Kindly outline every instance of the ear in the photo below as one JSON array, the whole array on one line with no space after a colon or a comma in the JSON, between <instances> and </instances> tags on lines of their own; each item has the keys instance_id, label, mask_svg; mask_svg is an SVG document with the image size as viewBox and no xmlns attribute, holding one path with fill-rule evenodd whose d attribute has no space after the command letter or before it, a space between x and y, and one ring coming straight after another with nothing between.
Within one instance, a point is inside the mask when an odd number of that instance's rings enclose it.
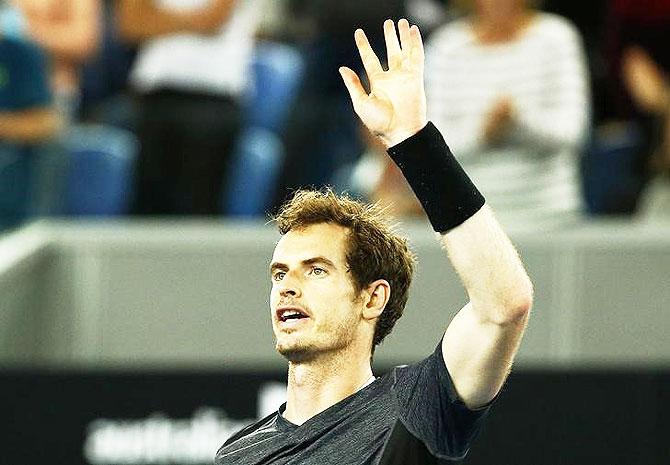
<instances>
[{"instance_id":1,"label":"ear","mask_svg":"<svg viewBox=\"0 0 670 465\"><path fill-rule=\"evenodd\" d=\"M380 279L368 285L363 294L365 301L365 305L363 313L364 318L369 319L374 319L380 316L389 300L391 293L390 285L386 280Z\"/></svg>"}]
</instances>

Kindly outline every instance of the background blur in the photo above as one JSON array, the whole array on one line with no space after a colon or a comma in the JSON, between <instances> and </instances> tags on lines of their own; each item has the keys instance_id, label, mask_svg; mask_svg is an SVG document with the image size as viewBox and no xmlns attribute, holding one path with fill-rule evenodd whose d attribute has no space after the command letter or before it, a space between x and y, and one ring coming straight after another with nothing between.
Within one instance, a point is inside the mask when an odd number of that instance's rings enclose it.
<instances>
[{"instance_id":1,"label":"background blur","mask_svg":"<svg viewBox=\"0 0 670 465\"><path fill-rule=\"evenodd\" d=\"M363 27L379 51L383 19L406 17L421 27L427 48L426 77L431 117L494 207L523 258L536 287L535 311L513 372L466 464L670 464L670 285L670 1L661 0L568 2L393 0L0 0L0 409L6 448L1 464L207 464L228 435L283 403L286 362L274 352L268 309L268 262L278 235L266 219L296 187L332 185L363 199L390 204L420 261L406 314L375 356L376 373L423 358L433 350L452 314L467 302L464 292L407 186L376 143L359 125L337 71L341 64L360 69L352 38L355 27Z\"/></svg>"}]
</instances>

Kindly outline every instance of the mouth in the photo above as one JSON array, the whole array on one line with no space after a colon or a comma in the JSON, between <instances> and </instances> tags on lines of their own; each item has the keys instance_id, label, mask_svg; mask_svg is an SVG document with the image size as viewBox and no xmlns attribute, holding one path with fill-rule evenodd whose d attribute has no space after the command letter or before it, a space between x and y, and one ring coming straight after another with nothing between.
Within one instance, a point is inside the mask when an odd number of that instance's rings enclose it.
<instances>
[{"instance_id":1,"label":"mouth","mask_svg":"<svg viewBox=\"0 0 670 465\"><path fill-rule=\"evenodd\" d=\"M282 323L291 324L296 324L301 321L309 319L309 315L305 310L300 307L294 306L281 306L276 311L276 316L278 321Z\"/></svg>"}]
</instances>

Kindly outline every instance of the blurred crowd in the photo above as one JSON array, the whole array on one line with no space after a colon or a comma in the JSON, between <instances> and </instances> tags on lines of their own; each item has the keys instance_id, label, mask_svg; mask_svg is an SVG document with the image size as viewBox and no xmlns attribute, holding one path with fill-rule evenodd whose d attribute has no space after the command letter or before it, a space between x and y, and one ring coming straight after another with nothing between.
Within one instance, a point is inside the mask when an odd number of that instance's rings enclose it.
<instances>
[{"instance_id":1,"label":"blurred crowd","mask_svg":"<svg viewBox=\"0 0 670 465\"><path fill-rule=\"evenodd\" d=\"M364 199L383 202L397 216L422 216L418 203L380 144L357 121L336 68L342 65L361 69L352 37L355 27L365 28L375 49L383 51L382 20L405 17L421 27L426 45L426 87L430 117L504 223L524 223L564 227L600 214L650 218L670 217L670 29L670 0L600 0L578 5L557 0L229 0L0 0L0 229L11 228L37 216L197 215L201 216L258 217L273 211L297 187L330 185Z\"/></svg>"}]
</instances>

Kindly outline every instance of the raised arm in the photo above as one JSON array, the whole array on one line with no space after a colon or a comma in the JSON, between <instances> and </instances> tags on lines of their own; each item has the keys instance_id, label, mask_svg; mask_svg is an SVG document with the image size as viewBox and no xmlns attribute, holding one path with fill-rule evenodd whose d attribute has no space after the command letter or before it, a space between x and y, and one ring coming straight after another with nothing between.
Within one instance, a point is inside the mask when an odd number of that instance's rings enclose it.
<instances>
[{"instance_id":1,"label":"raised arm","mask_svg":"<svg viewBox=\"0 0 670 465\"><path fill-rule=\"evenodd\" d=\"M419 29L402 19L398 24L398 35L391 20L384 23L389 70L385 71L362 31L356 30L355 38L370 85L370 93L365 91L358 76L347 67L340 70L355 110L366 126L384 141L392 157L400 167L425 209L469 295L470 301L454 318L446 330L442 345L445 362L461 399L470 408L482 406L494 398L507 376L527 322L532 300L532 285L514 248L481 196L454 159L437 130L426 120L426 102L423 81L424 51Z\"/></svg>"}]
</instances>

